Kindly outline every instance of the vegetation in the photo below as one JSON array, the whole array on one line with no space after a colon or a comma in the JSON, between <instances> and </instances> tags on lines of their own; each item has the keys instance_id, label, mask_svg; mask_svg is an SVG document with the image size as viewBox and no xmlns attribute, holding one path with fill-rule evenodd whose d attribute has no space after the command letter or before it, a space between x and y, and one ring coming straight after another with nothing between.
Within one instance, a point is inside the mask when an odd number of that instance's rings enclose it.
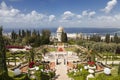
<instances>
[{"instance_id":1,"label":"vegetation","mask_svg":"<svg viewBox=\"0 0 120 80\"><path fill-rule=\"evenodd\" d=\"M118 71L118 75L120 75L120 64L119 62Z\"/></svg>"},{"instance_id":2,"label":"vegetation","mask_svg":"<svg viewBox=\"0 0 120 80\"><path fill-rule=\"evenodd\" d=\"M49 30L42 30L41 33L39 31L35 30L31 31L32 30L19 30L19 32L18 33L13 30L11 33L11 34L10 38L2 35L2 28L0 28L0 80L29 80L28 76L25 74L24 74L17 76L13 77L12 75L12 78L8 76L7 66L6 65L6 61L14 61L16 66L17 58L18 58L22 60L24 58L27 60L24 62L33 61L37 58L41 60L40 61L42 60L42 56L46 54L49 51L54 51L58 50L54 47L55 48L43 47L44 46L42 45L47 45L53 43L49 41L51 40L50 39L51 33ZM86 53L88 57L91 57L91 61L95 61L96 55L98 56L99 54L102 55L103 58L101 59L106 59L106 64L108 60L112 60L114 63L114 60L120 60L119 56L120 52L120 37L119 37L116 32L113 38L110 37L110 34L106 34L105 39L106 40L102 40L100 35L98 34L94 34L89 37L91 38L83 39L78 39L80 38L73 39L69 39L68 41L67 34L63 32L61 36L62 37L61 40L62 42L70 44L70 45L64 48L68 51L75 51L79 57L81 55L78 53L82 53L82 50L86 49L88 51L85 53L86 56ZM5 46L8 45L15 45L19 46L30 45L34 48L29 52L25 52L28 54L24 54L24 52L22 52L15 54L17 53L13 53L7 52L7 56L6 54L6 50ZM77 65L78 70L76 72L74 71L68 73L69 77L73 78L75 80L85 80L87 75L88 75L88 71L84 69L83 69L83 65ZM49 80L55 76L55 72L42 72L41 69L45 70L44 69L45 67L44 63L42 66L39 66L40 70L38 71L36 71L37 80ZM118 72L117 70L118 74L119 75L115 74L117 75L106 76L105 74L98 74L96 77L96 78L90 80L104 80L105 78L108 80L118 80L120 79L119 74L120 76L120 65L119 63ZM81 49L74 47L70 47L75 44L81 46ZM37 53L38 50L37 49L39 46L40 48L40 52ZM92 52L90 53L88 52L89 51L92 50ZM12 59L10 60L7 59L11 58L12 56ZM41 45L42 47L40 47ZM80 70L81 68L82 70Z\"/></svg>"},{"instance_id":3,"label":"vegetation","mask_svg":"<svg viewBox=\"0 0 120 80\"><path fill-rule=\"evenodd\" d=\"M96 77L92 79L88 79L91 80L120 80L120 76L109 76L102 73L100 74Z\"/></svg>"},{"instance_id":4,"label":"vegetation","mask_svg":"<svg viewBox=\"0 0 120 80\"><path fill-rule=\"evenodd\" d=\"M35 29L33 31L29 30L24 31L26 30L19 30L19 32L17 33L13 30L11 33L11 40L10 41L12 42L10 42L13 46L13 44L16 45L30 45L34 47L39 47L40 45L49 44L50 42L49 37L50 39L51 32L48 30L42 30L41 34L38 30L37 32Z\"/></svg>"},{"instance_id":5,"label":"vegetation","mask_svg":"<svg viewBox=\"0 0 120 80\"><path fill-rule=\"evenodd\" d=\"M43 55L46 56L44 55L48 52L47 48L43 48L42 51Z\"/></svg>"},{"instance_id":6,"label":"vegetation","mask_svg":"<svg viewBox=\"0 0 120 80\"><path fill-rule=\"evenodd\" d=\"M87 74L88 76L88 71L84 69L81 70L83 71L79 71L75 72L73 71L68 73L68 75L69 77L74 79L75 80L86 80Z\"/></svg>"},{"instance_id":7,"label":"vegetation","mask_svg":"<svg viewBox=\"0 0 120 80\"><path fill-rule=\"evenodd\" d=\"M68 41L67 36L68 35L64 32L62 32L61 39L62 42L67 42Z\"/></svg>"},{"instance_id":8,"label":"vegetation","mask_svg":"<svg viewBox=\"0 0 120 80\"><path fill-rule=\"evenodd\" d=\"M5 43L2 33L2 27L0 27L0 74L1 78L0 76L1 80L5 80L8 79L8 72L6 62L6 50Z\"/></svg>"},{"instance_id":9,"label":"vegetation","mask_svg":"<svg viewBox=\"0 0 120 80\"><path fill-rule=\"evenodd\" d=\"M78 57L80 55L80 51L81 51L78 47L76 50L75 48L75 53L76 51Z\"/></svg>"}]
</instances>

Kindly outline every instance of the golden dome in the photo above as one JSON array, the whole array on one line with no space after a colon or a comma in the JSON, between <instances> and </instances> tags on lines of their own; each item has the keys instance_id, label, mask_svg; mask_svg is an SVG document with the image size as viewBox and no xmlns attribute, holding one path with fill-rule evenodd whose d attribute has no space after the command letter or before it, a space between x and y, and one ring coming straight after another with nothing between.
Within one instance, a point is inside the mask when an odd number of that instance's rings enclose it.
<instances>
[{"instance_id":1,"label":"golden dome","mask_svg":"<svg viewBox=\"0 0 120 80\"><path fill-rule=\"evenodd\" d=\"M57 30L57 32L64 32L64 30L62 26L60 26Z\"/></svg>"}]
</instances>

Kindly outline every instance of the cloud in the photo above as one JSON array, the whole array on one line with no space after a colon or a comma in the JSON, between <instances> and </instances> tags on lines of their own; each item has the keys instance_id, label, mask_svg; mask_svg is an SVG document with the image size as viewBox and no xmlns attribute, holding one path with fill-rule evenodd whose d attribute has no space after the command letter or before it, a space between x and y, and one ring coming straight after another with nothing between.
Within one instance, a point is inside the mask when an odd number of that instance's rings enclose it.
<instances>
[{"instance_id":1,"label":"cloud","mask_svg":"<svg viewBox=\"0 0 120 80\"><path fill-rule=\"evenodd\" d=\"M68 13L73 15L69 17L72 17L72 19L67 19L67 21L65 21L64 22L63 17L61 23L63 26L71 27L75 26L90 27L104 27L102 28L107 27L119 27L120 25L119 23L120 19L120 14L108 15L104 16L106 15L99 15L95 16L96 12L94 11L86 11L88 10L83 11L81 14L77 14L71 12L71 11ZM63 14L64 16L64 13ZM92 18L93 17L95 18Z\"/></svg>"},{"instance_id":2,"label":"cloud","mask_svg":"<svg viewBox=\"0 0 120 80\"><path fill-rule=\"evenodd\" d=\"M74 17L74 13L73 13L70 11L65 11L63 15L62 14L62 19L67 21L68 20L72 20Z\"/></svg>"},{"instance_id":3,"label":"cloud","mask_svg":"<svg viewBox=\"0 0 120 80\"><path fill-rule=\"evenodd\" d=\"M53 14L49 15L44 14L36 11L37 10L32 10L31 12L25 13L20 10L15 8L11 6L7 6L5 2L3 1L0 5L0 25L2 25L6 27L6 26L12 28L12 27L17 28L22 28L37 27L41 27L39 26L45 27L52 26L57 27L59 25L63 25L65 27L72 27L76 26L76 27L78 26L83 27L87 26L88 27L102 27L106 26L113 27L119 27L120 25L119 23L120 19L120 14L109 15L105 15L107 16L101 14L97 15L96 11L85 10L81 13L78 14L71 11L66 11L62 13L63 14L57 16Z\"/></svg>"},{"instance_id":4,"label":"cloud","mask_svg":"<svg viewBox=\"0 0 120 80\"><path fill-rule=\"evenodd\" d=\"M87 16L88 15L88 11L86 10L82 12L83 17L84 16Z\"/></svg>"},{"instance_id":5,"label":"cloud","mask_svg":"<svg viewBox=\"0 0 120 80\"><path fill-rule=\"evenodd\" d=\"M104 11L106 13L110 13L111 11L117 3L117 0L112 0L108 2L106 7L100 11Z\"/></svg>"},{"instance_id":6,"label":"cloud","mask_svg":"<svg viewBox=\"0 0 120 80\"><path fill-rule=\"evenodd\" d=\"M94 11L90 11L92 12L89 12L88 16L91 17L92 17L97 13Z\"/></svg>"},{"instance_id":7,"label":"cloud","mask_svg":"<svg viewBox=\"0 0 120 80\"><path fill-rule=\"evenodd\" d=\"M80 19L82 18L82 15L76 15L77 18Z\"/></svg>"},{"instance_id":8,"label":"cloud","mask_svg":"<svg viewBox=\"0 0 120 80\"><path fill-rule=\"evenodd\" d=\"M47 20L47 16L43 14L39 13L34 10L32 12L25 15L24 15L23 19L25 19L27 21L34 23L39 22L43 22Z\"/></svg>"},{"instance_id":9,"label":"cloud","mask_svg":"<svg viewBox=\"0 0 120 80\"><path fill-rule=\"evenodd\" d=\"M86 16L91 18L92 17L97 13L94 11L90 11L86 10L82 12L82 16Z\"/></svg>"},{"instance_id":10,"label":"cloud","mask_svg":"<svg viewBox=\"0 0 120 80\"><path fill-rule=\"evenodd\" d=\"M71 22L69 23L73 22L77 22L76 21L78 22L81 22L82 16L83 15L73 13L70 11L65 11L62 15L62 20L61 18L60 22ZM77 21L77 20L78 20L79 21Z\"/></svg>"},{"instance_id":11,"label":"cloud","mask_svg":"<svg viewBox=\"0 0 120 80\"><path fill-rule=\"evenodd\" d=\"M12 24L13 24L15 27L17 23L17 26L23 25L27 27L32 26L32 27L35 26L46 25L46 24L49 20L50 22L54 20L55 20L55 16L53 15L48 16L50 15L41 14L43 13L38 13L38 12L34 10L30 12L25 14L26 13L21 13L23 12L19 10L12 7L7 6L5 2L3 1L0 5L0 24L5 25L11 26L9 25Z\"/></svg>"},{"instance_id":12,"label":"cloud","mask_svg":"<svg viewBox=\"0 0 120 80\"><path fill-rule=\"evenodd\" d=\"M8 8L5 2L3 1L2 0L0 7L0 9L7 9Z\"/></svg>"},{"instance_id":13,"label":"cloud","mask_svg":"<svg viewBox=\"0 0 120 80\"><path fill-rule=\"evenodd\" d=\"M49 18L49 22L51 22L55 20L55 15L50 15Z\"/></svg>"},{"instance_id":14,"label":"cloud","mask_svg":"<svg viewBox=\"0 0 120 80\"><path fill-rule=\"evenodd\" d=\"M96 27L94 26L99 27L104 27L102 28L107 27L120 27L119 20L120 22L120 14L116 14L114 15L108 15L104 16L106 15L101 15L100 17L100 15L94 18L94 20L92 17L92 19L88 21L89 26Z\"/></svg>"},{"instance_id":15,"label":"cloud","mask_svg":"<svg viewBox=\"0 0 120 80\"><path fill-rule=\"evenodd\" d=\"M3 1L0 6L0 16L4 17L2 16L7 17L12 17L18 14L19 14L20 11L17 9L15 9L11 7L9 8L4 1Z\"/></svg>"}]
</instances>

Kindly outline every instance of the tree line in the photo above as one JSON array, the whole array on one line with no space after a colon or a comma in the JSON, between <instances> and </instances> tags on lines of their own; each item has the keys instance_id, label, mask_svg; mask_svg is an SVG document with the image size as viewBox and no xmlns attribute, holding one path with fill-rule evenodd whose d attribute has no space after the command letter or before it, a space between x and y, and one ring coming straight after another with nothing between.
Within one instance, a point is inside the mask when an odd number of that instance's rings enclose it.
<instances>
[{"instance_id":1,"label":"tree line","mask_svg":"<svg viewBox=\"0 0 120 80\"><path fill-rule=\"evenodd\" d=\"M89 39L91 41L100 42L113 43L120 43L120 38L116 32L113 36L114 37L110 37L110 34L106 34L105 37L105 39L102 39L102 37L100 35L96 34L91 35Z\"/></svg>"},{"instance_id":2,"label":"tree line","mask_svg":"<svg viewBox=\"0 0 120 80\"><path fill-rule=\"evenodd\" d=\"M45 29L41 31L41 33L38 31L34 29L33 31L29 30L19 30L19 32L17 33L13 30L11 33L11 37L12 45L14 43L18 43L18 46L21 42L21 45L32 45L33 47L37 47L41 45L48 44L50 43L50 39L49 39L51 35L51 34L50 30Z\"/></svg>"}]
</instances>

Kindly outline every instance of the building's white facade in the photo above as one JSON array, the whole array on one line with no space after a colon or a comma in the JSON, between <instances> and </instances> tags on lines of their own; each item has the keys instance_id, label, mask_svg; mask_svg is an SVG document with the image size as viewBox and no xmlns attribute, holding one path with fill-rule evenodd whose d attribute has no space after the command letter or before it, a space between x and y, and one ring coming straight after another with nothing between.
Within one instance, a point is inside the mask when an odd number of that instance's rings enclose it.
<instances>
[{"instance_id":1,"label":"building's white facade","mask_svg":"<svg viewBox=\"0 0 120 80\"><path fill-rule=\"evenodd\" d=\"M57 38L59 42L61 42L61 38L62 32L64 32L63 26L62 28L61 26L57 29L56 33L57 31Z\"/></svg>"}]
</instances>

